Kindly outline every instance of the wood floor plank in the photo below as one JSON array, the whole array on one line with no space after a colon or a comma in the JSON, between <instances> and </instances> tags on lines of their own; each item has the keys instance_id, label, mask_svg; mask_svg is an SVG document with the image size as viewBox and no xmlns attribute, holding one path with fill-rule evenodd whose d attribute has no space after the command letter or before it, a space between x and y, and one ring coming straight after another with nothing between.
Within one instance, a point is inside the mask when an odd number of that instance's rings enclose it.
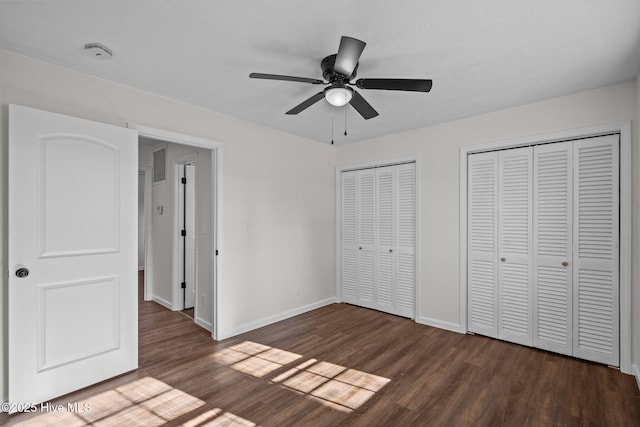
<instances>
[{"instance_id":1,"label":"wood floor plank","mask_svg":"<svg viewBox=\"0 0 640 427\"><path fill-rule=\"evenodd\" d=\"M224 341L216 342L190 318L139 298L139 369L55 400L54 403L93 402L98 425L108 425L157 423L192 426L208 425L317 426L563 426L583 425L604 426L640 426L640 396L634 378L609 367L479 336L463 335L417 324L411 320L345 304L333 304ZM0 425L44 425L62 420L46 413L0 415ZM136 392L143 397L138 402L95 400L99 397L119 396L119 390L136 388L143 384L161 384L160 394L144 396L154 387L144 387ZM64 414L64 423L70 425L86 425L92 418L85 414Z\"/></svg>"}]
</instances>

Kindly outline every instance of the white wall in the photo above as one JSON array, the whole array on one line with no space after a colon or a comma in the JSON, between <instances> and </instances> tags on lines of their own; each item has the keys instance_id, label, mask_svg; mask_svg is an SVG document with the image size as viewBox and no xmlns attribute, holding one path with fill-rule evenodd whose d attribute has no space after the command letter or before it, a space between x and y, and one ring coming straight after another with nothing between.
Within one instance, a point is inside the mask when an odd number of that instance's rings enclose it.
<instances>
[{"instance_id":1,"label":"white wall","mask_svg":"<svg viewBox=\"0 0 640 427\"><path fill-rule=\"evenodd\" d=\"M295 136L92 77L0 50L0 133L1 137L0 172L1 251L2 271L6 271L7 195L7 129L8 103L14 103L125 127L128 122L206 138L224 143L223 244L220 248L224 263L220 293L224 303L221 308L219 329L223 336L333 301L335 290L335 207L334 148ZM7 281L4 273L0 305L2 309L0 364L0 398L6 397L6 343Z\"/></svg>"},{"instance_id":2,"label":"white wall","mask_svg":"<svg viewBox=\"0 0 640 427\"><path fill-rule=\"evenodd\" d=\"M420 156L421 164L419 180L420 216L419 220L420 238L418 321L424 323L456 330L460 330L459 269L459 150L461 146L534 135L636 119L635 110L635 101L637 94L635 81L562 97L403 133L336 147L336 162L338 166L359 162L416 154ZM636 266L633 278L633 289L636 294L640 291L638 271ZM635 202L634 223L638 223L638 188L633 189ZM636 249L640 241L636 232L634 243ZM633 333L637 336L640 331L640 327L636 326ZM639 162L635 161L634 170L637 175ZM639 310L633 309L637 319ZM637 346L635 360L639 358Z\"/></svg>"}]
</instances>

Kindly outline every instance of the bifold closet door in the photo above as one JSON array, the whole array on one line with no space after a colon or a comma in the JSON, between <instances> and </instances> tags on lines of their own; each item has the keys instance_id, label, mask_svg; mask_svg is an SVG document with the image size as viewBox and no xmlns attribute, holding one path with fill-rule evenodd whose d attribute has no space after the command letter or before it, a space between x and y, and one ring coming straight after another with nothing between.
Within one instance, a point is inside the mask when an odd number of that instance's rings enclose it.
<instances>
[{"instance_id":1,"label":"bifold closet door","mask_svg":"<svg viewBox=\"0 0 640 427\"><path fill-rule=\"evenodd\" d=\"M341 173L342 255L342 301L412 318L415 314L416 261L415 257L416 235L416 204L415 163L345 172Z\"/></svg>"},{"instance_id":2,"label":"bifold closet door","mask_svg":"<svg viewBox=\"0 0 640 427\"><path fill-rule=\"evenodd\" d=\"M376 268L375 276L376 280L373 308L405 317L415 317L415 293L416 279L415 270L416 222L415 163L376 168L376 234L375 238Z\"/></svg>"},{"instance_id":3,"label":"bifold closet door","mask_svg":"<svg viewBox=\"0 0 640 427\"><path fill-rule=\"evenodd\" d=\"M357 302L361 305L368 307L372 306L374 302L375 270L375 240L376 218L375 212L376 190L375 169L362 170L358 172L357 200L358 218L357 216L358 261Z\"/></svg>"},{"instance_id":4,"label":"bifold closet door","mask_svg":"<svg viewBox=\"0 0 640 427\"><path fill-rule=\"evenodd\" d=\"M342 220L341 239L341 289L343 301L350 303L354 302L356 298L357 276L357 224L356 220L357 216L357 202L356 198L357 192L357 172L345 172L341 174L341 216Z\"/></svg>"},{"instance_id":5,"label":"bifold closet door","mask_svg":"<svg viewBox=\"0 0 640 427\"><path fill-rule=\"evenodd\" d=\"M499 254L497 287L499 306L498 338L517 343L531 346L533 341L532 318L532 263L531 256L533 244L532 240L532 147L499 151L498 192L499 207L498 216L498 250Z\"/></svg>"},{"instance_id":6,"label":"bifold closet door","mask_svg":"<svg viewBox=\"0 0 640 427\"><path fill-rule=\"evenodd\" d=\"M534 242L534 302L534 346L541 348L615 366L619 363L619 135L611 135L569 142L549 144L535 147L534 176L534 226L536 230Z\"/></svg>"},{"instance_id":7,"label":"bifold closet door","mask_svg":"<svg viewBox=\"0 0 640 427\"><path fill-rule=\"evenodd\" d=\"M574 142L574 156L573 167L574 183L573 206L573 232L574 238L573 261L573 348L575 356L619 367L619 135L610 135L586 139Z\"/></svg>"},{"instance_id":8,"label":"bifold closet door","mask_svg":"<svg viewBox=\"0 0 640 427\"><path fill-rule=\"evenodd\" d=\"M498 231L498 151L468 155L468 327L469 331L492 337L498 337L498 291L497 287Z\"/></svg>"},{"instance_id":9,"label":"bifold closet door","mask_svg":"<svg viewBox=\"0 0 640 427\"><path fill-rule=\"evenodd\" d=\"M468 329L472 332L615 366L619 366L619 134L515 149L468 155Z\"/></svg>"},{"instance_id":10,"label":"bifold closet door","mask_svg":"<svg viewBox=\"0 0 640 427\"><path fill-rule=\"evenodd\" d=\"M375 170L364 170L362 171L351 171L342 173L341 193L342 239L342 298L345 302L370 306L373 301L374 275L374 247L375 215L374 207L375 197Z\"/></svg>"},{"instance_id":11,"label":"bifold closet door","mask_svg":"<svg viewBox=\"0 0 640 427\"><path fill-rule=\"evenodd\" d=\"M573 146L571 142L558 143L536 146L534 152L534 278L534 346L540 348L568 355L572 355L572 269L568 264L572 256L572 202L573 180L572 170Z\"/></svg>"},{"instance_id":12,"label":"bifold closet door","mask_svg":"<svg viewBox=\"0 0 640 427\"><path fill-rule=\"evenodd\" d=\"M469 217L469 297L469 331L526 345L532 345L532 270L531 266L532 238L532 147L469 155L469 193L468 197Z\"/></svg>"}]
</instances>

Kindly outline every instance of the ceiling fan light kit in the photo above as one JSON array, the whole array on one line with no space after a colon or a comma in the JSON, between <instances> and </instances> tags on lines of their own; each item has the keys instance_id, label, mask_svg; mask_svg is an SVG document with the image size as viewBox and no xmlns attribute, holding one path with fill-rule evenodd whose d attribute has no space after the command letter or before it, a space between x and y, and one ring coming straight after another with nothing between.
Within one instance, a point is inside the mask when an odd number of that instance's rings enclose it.
<instances>
[{"instance_id":1,"label":"ceiling fan light kit","mask_svg":"<svg viewBox=\"0 0 640 427\"><path fill-rule=\"evenodd\" d=\"M339 107L343 106L350 102L353 96L353 90L349 87L330 87L324 90L324 97L331 105Z\"/></svg>"},{"instance_id":2,"label":"ceiling fan light kit","mask_svg":"<svg viewBox=\"0 0 640 427\"><path fill-rule=\"evenodd\" d=\"M259 73L250 73L249 78L290 81L305 83L329 85L326 89L312 96L285 113L291 115L297 114L324 98L332 105L339 107L349 104L365 119L376 117L378 113L352 86L362 89L425 92L430 92L432 85L432 80L426 79L391 79L387 78L361 79L351 82L356 77L359 59L367 43L351 37L342 36L337 54L327 56L321 62L321 68L323 76L326 81L311 78Z\"/></svg>"}]
</instances>

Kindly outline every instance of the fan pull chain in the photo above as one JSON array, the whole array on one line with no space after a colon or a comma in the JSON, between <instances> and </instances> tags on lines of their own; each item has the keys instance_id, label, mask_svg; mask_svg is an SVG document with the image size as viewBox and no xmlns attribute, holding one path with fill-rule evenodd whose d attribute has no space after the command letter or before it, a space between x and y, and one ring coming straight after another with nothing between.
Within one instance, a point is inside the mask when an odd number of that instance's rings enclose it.
<instances>
[{"instance_id":1,"label":"fan pull chain","mask_svg":"<svg viewBox=\"0 0 640 427\"><path fill-rule=\"evenodd\" d=\"M347 136L347 111L346 104L344 108L345 115L345 119L344 131L344 135Z\"/></svg>"},{"instance_id":2,"label":"fan pull chain","mask_svg":"<svg viewBox=\"0 0 640 427\"><path fill-rule=\"evenodd\" d=\"M333 135L334 133L334 124L333 120L334 118L332 114L331 119L331 145L334 145Z\"/></svg>"}]
</instances>

